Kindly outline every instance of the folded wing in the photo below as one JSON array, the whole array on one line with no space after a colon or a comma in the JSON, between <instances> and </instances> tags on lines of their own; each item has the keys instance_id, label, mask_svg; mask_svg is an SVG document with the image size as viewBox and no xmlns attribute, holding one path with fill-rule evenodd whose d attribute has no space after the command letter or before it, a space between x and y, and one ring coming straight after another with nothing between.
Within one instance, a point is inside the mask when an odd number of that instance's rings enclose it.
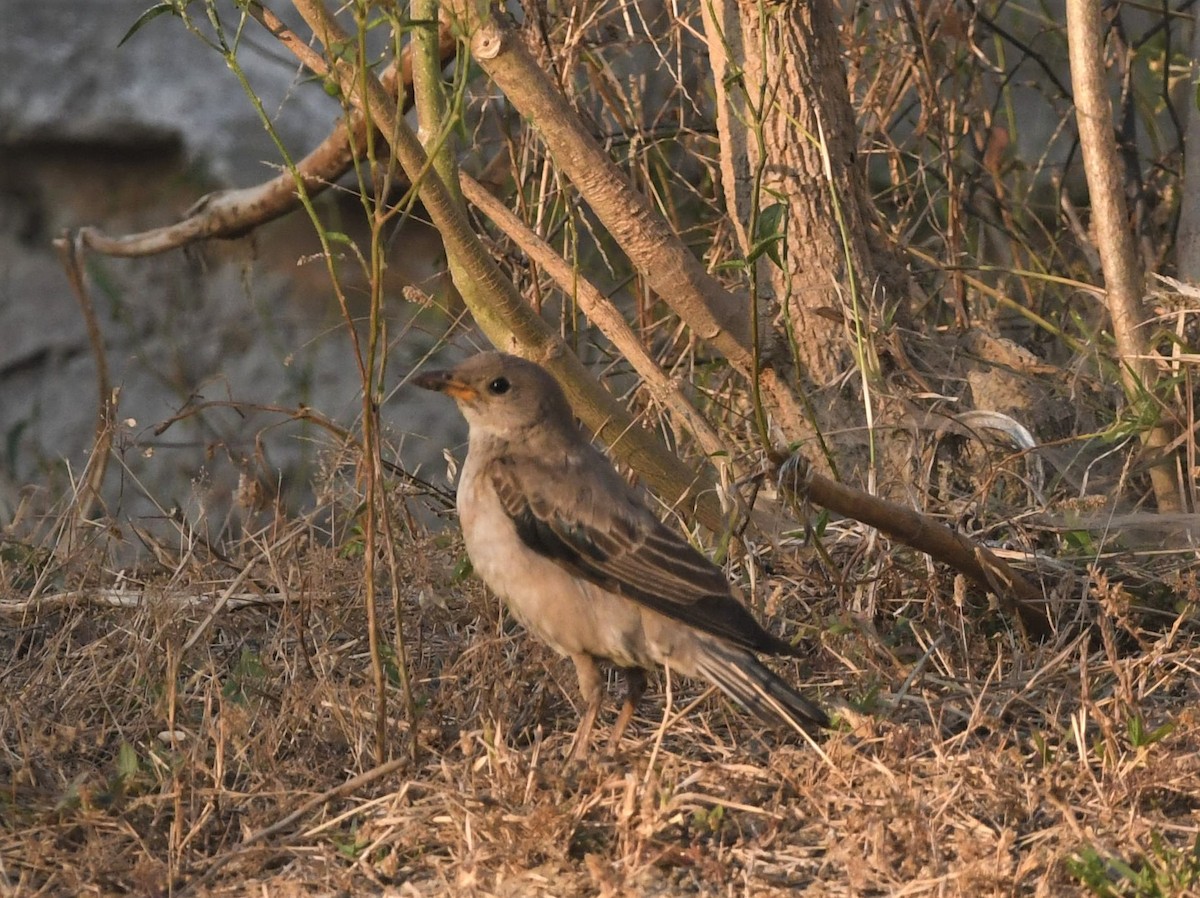
<instances>
[{"instance_id":1,"label":"folded wing","mask_svg":"<svg viewBox=\"0 0 1200 898\"><path fill-rule=\"evenodd\" d=\"M530 459L497 458L487 474L523 542L536 552L559 563L578 576L662 614L754 652L787 655L798 654L789 644L767 632L732 594L724 573L646 509L600 455L590 459L583 451L564 460L569 470L552 472L545 463Z\"/></svg>"}]
</instances>

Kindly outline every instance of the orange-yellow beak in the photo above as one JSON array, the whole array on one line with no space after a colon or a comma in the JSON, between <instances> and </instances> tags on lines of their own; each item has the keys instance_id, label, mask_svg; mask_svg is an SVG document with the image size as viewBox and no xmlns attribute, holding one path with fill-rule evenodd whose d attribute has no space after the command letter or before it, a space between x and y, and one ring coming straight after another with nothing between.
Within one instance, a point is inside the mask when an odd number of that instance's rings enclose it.
<instances>
[{"instance_id":1,"label":"orange-yellow beak","mask_svg":"<svg viewBox=\"0 0 1200 898\"><path fill-rule=\"evenodd\" d=\"M415 376L413 381L418 387L447 394L456 400L469 401L476 401L479 397L479 393L475 388L466 383L455 378L451 371L432 371Z\"/></svg>"}]
</instances>

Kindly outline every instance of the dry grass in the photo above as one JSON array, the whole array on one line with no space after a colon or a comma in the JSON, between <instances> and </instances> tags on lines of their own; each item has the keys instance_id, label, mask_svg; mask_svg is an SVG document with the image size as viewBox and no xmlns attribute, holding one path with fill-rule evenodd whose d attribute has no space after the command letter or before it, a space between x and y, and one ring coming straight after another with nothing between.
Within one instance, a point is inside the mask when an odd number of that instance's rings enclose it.
<instances>
[{"instance_id":1,"label":"dry grass","mask_svg":"<svg viewBox=\"0 0 1200 898\"><path fill-rule=\"evenodd\" d=\"M214 554L192 536L118 577L109 561L138 541L114 523L108 545L81 548L57 519L0 543L0 895L794 895L1200 895L1200 638L1197 558L1170 557L1159 574L1147 555L1106 556L1104 545L1079 551L1105 569L1064 591L1062 620L1094 619L1088 634L1030 646L938 570L852 528L826 534L827 560L782 547L738 563L779 631L813 641L811 663L788 674L827 701L848 700L858 712L815 749L768 730L692 683L657 681L619 750L566 772L561 763L578 716L570 666L511 626L477 582L460 574L461 544L398 526L402 625L419 714L413 722L394 682L388 697L388 758L375 757L375 706L359 540L312 517L274 519ZM916 275L932 297L970 273L981 321L1011 313L1014 297L1064 328L1044 354L1060 360L1065 402L1046 402L1040 388L1018 403L1057 420L1033 428L1055 435L1138 431L1108 408L1113 379L1088 347L1103 344L1076 296L1049 278L1016 276L1027 268L1095 281L1041 175L1053 159L978 162L979 147L1015 142L1017 121L993 121L996 93L1012 108L1029 100L999 63L951 83L919 62L970 45L984 60L1000 46L945 5L928 6L950 39L867 4L847 37L873 187L901 245L934 247ZM718 203L700 189L717 148L686 79L653 97L654 82L630 77L593 95L604 121L678 120L687 165L631 131L629 168L662 197L679 233L712 239L714 266L731 240ZM1037 549L1068 565L1065 502L1033 502L1022 457L986 488L955 494L964 459L939 438L912 490L949 521L1028 556ZM620 38L628 4L564 6L575 45L618 62L649 40L664 61L695 55L698 39L683 18ZM577 236L595 226L552 176L537 142L513 154L542 228L618 282L628 273ZM636 321L673 371L697 371L674 327L636 288ZM1084 482L1064 494L1115 500L1130 496L1122 454L1104 446L1112 472L1089 455ZM745 431L733 382L723 389L700 383L725 435ZM976 219L990 230L974 273L961 268ZM530 267L516 263L512 276L540 306L545 287ZM917 379L909 389L925 399L962 391ZM1053 512L1059 529L1032 530L1028 517ZM1173 372L1195 363L1178 339ZM1064 99L1046 89L1046 106L1061 115ZM398 631L385 597L381 630ZM930 303L930 331L950 304ZM1146 170L1177 170L1169 155ZM978 362L997 365L995 345Z\"/></svg>"},{"instance_id":2,"label":"dry grass","mask_svg":"<svg viewBox=\"0 0 1200 898\"><path fill-rule=\"evenodd\" d=\"M15 895L117 894L672 895L1089 895L1068 862L1091 849L1097 877L1117 877L1111 856L1173 889L1112 894L1184 894L1200 863L1190 851L1200 829L1200 645L1195 574L1167 584L1176 610L1164 618L1140 614L1117 586L1095 586L1093 600L1108 610L1095 638L1028 646L979 610L900 589L911 577L887 560L871 625L845 613L846 596L821 586L827 569L791 552L757 575L780 630L816 633L811 669L789 673L826 697L845 697L868 714L854 730L847 723L815 750L769 731L691 683L672 682L667 722L661 678L616 754L598 749L584 768L564 772L561 760L577 718L570 667L512 627L473 578L461 576L461 545L449 537L407 536L401 552L405 632L420 712L415 734L396 691L389 700L391 768L379 775L372 744L374 702L357 542L331 540L310 521L273 522L272 537L246 538L232 567L192 545L175 567L143 572L125 587L141 602L115 608L110 578L72 562L73 592L24 606L29 572L8 553L0 664L5 700L1 706L0 893ZM834 563L868 566L890 557L845 537L832 542ZM250 575L206 627L214 596L248 564Z\"/></svg>"}]
</instances>

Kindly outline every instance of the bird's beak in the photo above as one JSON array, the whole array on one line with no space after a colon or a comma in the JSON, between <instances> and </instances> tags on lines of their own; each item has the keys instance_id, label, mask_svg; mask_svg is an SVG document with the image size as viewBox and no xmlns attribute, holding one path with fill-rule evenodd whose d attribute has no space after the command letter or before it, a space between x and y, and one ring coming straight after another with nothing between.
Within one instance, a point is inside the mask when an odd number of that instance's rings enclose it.
<instances>
[{"instance_id":1,"label":"bird's beak","mask_svg":"<svg viewBox=\"0 0 1200 898\"><path fill-rule=\"evenodd\" d=\"M415 376L411 382L424 389L445 393L456 400L473 401L479 399L479 394L477 390L468 384L455 378L451 371L431 371Z\"/></svg>"}]
</instances>

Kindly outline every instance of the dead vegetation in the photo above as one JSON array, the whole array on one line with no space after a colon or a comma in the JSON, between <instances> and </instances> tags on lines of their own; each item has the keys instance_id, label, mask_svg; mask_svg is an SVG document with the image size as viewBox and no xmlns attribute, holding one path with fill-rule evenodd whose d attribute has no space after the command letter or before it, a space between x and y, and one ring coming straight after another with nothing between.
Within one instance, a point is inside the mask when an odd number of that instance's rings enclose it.
<instances>
[{"instance_id":1,"label":"dead vegetation","mask_svg":"<svg viewBox=\"0 0 1200 898\"><path fill-rule=\"evenodd\" d=\"M11 895L123 894L718 895L1184 895L1199 891L1200 740L1196 571L1163 579L1155 610L1114 582L1092 581L1097 625L1082 635L1029 645L981 608L912 577L905 558L851 530L824 533L827 561L793 545L742 557L730 570L745 579L751 565L776 629L812 640L811 662L788 673L828 700L845 699L863 718L832 733L818 752L768 730L693 683L659 680L616 754L596 751L586 767L562 769L576 715L570 666L518 631L465 569L458 537L414 532L399 546L402 624L419 713L414 726L398 697L394 651L385 653L389 666L388 764L380 767L373 749L375 700L362 599L360 544L353 529L332 536L315 514L302 521L276 520L227 549L225 562L194 540L172 568L150 565L126 572L117 591L94 546L67 559L4 548L1 733L0 884ZM849 613L867 570L881 583L873 615ZM27 602L31 579L41 574L69 591ZM214 616L211 611L234 580L230 563L246 576Z\"/></svg>"},{"instance_id":2,"label":"dead vegetation","mask_svg":"<svg viewBox=\"0 0 1200 898\"><path fill-rule=\"evenodd\" d=\"M1031 162L1005 156L1031 92L999 63L976 72L967 63L1003 49L977 8L968 22L952 3L929 5L945 36L865 4L849 59L875 201L926 295L923 327L910 331L882 306L869 308L870 340L887 366L849 368L830 383L861 380L863 408L885 399L907 409L904 421L833 425L903 459L902 475L880 485L991 549L1046 589L1056 631L1035 642L946 569L856 523L813 515L807 540L750 529L728 566L776 631L812 644L809 662L786 673L832 707L843 702L842 724L816 750L768 730L694 684L659 678L618 750L566 771L561 762L578 718L570 666L519 631L469 574L454 528L429 532L395 508L376 531L361 496L344 488L303 516L276 511L209 545L187 529L155 544L119 516L86 513L100 486L57 514L22 514L0 537L0 895L908 895L1200 895L1200 636L1194 515L1151 515L1138 434L1161 415L1178 422L1179 487L1195 504L1195 295L1154 308L1166 377L1158 394L1118 396L1119 361L1109 357L1088 239L1048 154ZM574 235L594 227L527 132L512 159L522 207L559 241L564 256L637 282L631 317L677 401L718 432L743 487L774 445L754 435L748 381L735 380L624 265ZM694 145L692 166L659 152L652 131L630 127L630 167L649 191L668 196L673 233L711 238L713 270L739 257L720 207L707 192L718 149L682 81L664 99L644 98L634 77L627 100L600 81L610 120L640 122L640 108L679 108L679 144ZM662 399L576 320L563 328L629 390L614 407L641 416L693 467L718 453L663 412ZM601 20L570 33L593 59L623 59L640 41ZM552 286L522 252L496 249L505 274L541 312ZM364 420L395 374L362 356ZM429 308L423 324L438 345L470 341ZM1069 116L1048 63L1026 50L1046 73L1047 105ZM918 66L949 48L957 82ZM117 417L99 377L100 435ZM1168 245L1157 219L1142 224L1147 248ZM694 53L688 22L670 27L684 57ZM367 271L373 309L383 306L382 271ZM389 212L372 218L371 246L384 246ZM988 79L1002 75L1005 105L996 119ZM368 616L367 556L376 567L373 629ZM1145 167L1163 177L1178 161L1168 152ZM405 480L399 509L427 501ZM380 679L388 686L378 753ZM988 423L958 412L995 410ZM368 533L388 538L368 556ZM563 13L587 19L585 3Z\"/></svg>"}]
</instances>

